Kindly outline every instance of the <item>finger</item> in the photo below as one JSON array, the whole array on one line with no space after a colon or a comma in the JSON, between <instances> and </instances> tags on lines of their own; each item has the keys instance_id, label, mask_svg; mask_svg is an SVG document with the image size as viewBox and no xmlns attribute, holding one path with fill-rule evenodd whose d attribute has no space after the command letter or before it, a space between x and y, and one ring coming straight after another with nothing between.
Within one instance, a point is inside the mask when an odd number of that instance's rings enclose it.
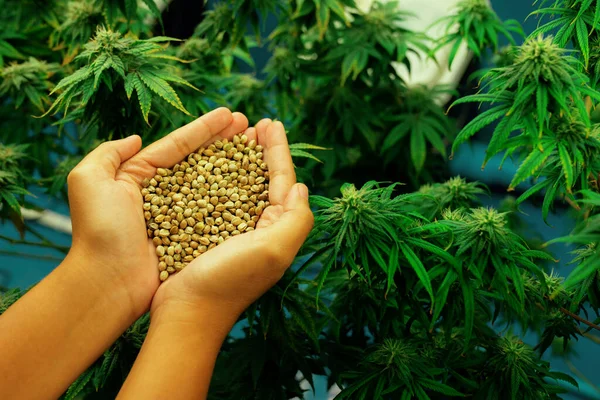
<instances>
[{"instance_id":1,"label":"finger","mask_svg":"<svg viewBox=\"0 0 600 400\"><path fill-rule=\"evenodd\" d=\"M244 133L247 137L249 142L252 140L257 140L256 128L254 127L248 127Z\"/></svg>"},{"instance_id":2,"label":"finger","mask_svg":"<svg viewBox=\"0 0 600 400\"><path fill-rule=\"evenodd\" d=\"M105 142L101 144L84 158L76 167L77 170L93 170L95 174L107 178L114 178L119 167L126 161L139 152L142 144L140 136L133 135L126 138L118 140Z\"/></svg>"},{"instance_id":3,"label":"finger","mask_svg":"<svg viewBox=\"0 0 600 400\"><path fill-rule=\"evenodd\" d=\"M248 127L248 119L244 114L237 112L232 113L233 119L231 124L216 135L212 137L203 143L200 147L204 147L209 145L218 140L227 139L231 139L235 135L245 131Z\"/></svg>"},{"instance_id":4,"label":"finger","mask_svg":"<svg viewBox=\"0 0 600 400\"><path fill-rule=\"evenodd\" d=\"M255 126L257 137L256 139L259 145L265 145L260 141L262 140L264 141L266 137L266 131L268 127L272 122L272 120L268 118L267 118L260 120Z\"/></svg>"},{"instance_id":5,"label":"finger","mask_svg":"<svg viewBox=\"0 0 600 400\"><path fill-rule=\"evenodd\" d=\"M282 123L278 121L272 123L265 129L256 129L259 136L259 142L263 147L264 158L267 164L269 172L269 200L273 205L283 204L283 203L291 188L296 181L296 177L294 168L284 127Z\"/></svg>"},{"instance_id":6,"label":"finger","mask_svg":"<svg viewBox=\"0 0 600 400\"><path fill-rule=\"evenodd\" d=\"M303 184L297 183L292 187L283 204L284 211L280 218L273 224L256 232L261 232L271 238L278 238L271 243L276 243L283 254L288 254L292 258L296 255L312 228L314 223L314 217L309 205L308 196L308 188Z\"/></svg>"},{"instance_id":7,"label":"finger","mask_svg":"<svg viewBox=\"0 0 600 400\"><path fill-rule=\"evenodd\" d=\"M206 114L192 122L178 129L144 149L132 161L142 160L146 163L154 167L170 167L182 160L189 154L213 138L232 125L234 118L230 110L226 108L219 108Z\"/></svg>"}]
</instances>

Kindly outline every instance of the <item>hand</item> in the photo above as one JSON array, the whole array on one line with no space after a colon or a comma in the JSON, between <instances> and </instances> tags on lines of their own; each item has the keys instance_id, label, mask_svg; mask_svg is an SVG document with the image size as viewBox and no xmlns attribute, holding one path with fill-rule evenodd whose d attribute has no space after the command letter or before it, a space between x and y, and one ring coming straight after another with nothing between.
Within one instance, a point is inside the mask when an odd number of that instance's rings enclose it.
<instances>
[{"instance_id":1,"label":"hand","mask_svg":"<svg viewBox=\"0 0 600 400\"><path fill-rule=\"evenodd\" d=\"M97 285L109 285L110 290L127 290L133 312L139 315L147 310L159 284L157 261L154 247L147 236L142 206L143 200L140 192L142 179L154 176L158 167L170 167L185 158L191 152L204 145L224 137L230 137L245 130L249 124L246 117L239 113L232 113L224 107L213 111L177 130L141 151L141 140L139 136L132 136L125 139L103 143L83 159L68 176L68 187L73 229L73 244L68 257L78 261L76 265L83 269L80 275L99 280Z\"/></svg>"},{"instance_id":2,"label":"hand","mask_svg":"<svg viewBox=\"0 0 600 400\"><path fill-rule=\"evenodd\" d=\"M277 282L291 263L313 226L313 216L308 204L308 191L305 185L296 183L296 178L285 131L282 123L265 119L245 132L249 139L255 139L263 148L264 157L269 169L269 205L262 214L255 230L233 237L198 257L183 270L170 278L160 286L153 300L151 310L153 314L166 309L180 316L188 311L193 315L195 310L200 309L205 317L207 310L213 310L215 314L226 319L225 325L232 325L241 312Z\"/></svg>"}]
</instances>

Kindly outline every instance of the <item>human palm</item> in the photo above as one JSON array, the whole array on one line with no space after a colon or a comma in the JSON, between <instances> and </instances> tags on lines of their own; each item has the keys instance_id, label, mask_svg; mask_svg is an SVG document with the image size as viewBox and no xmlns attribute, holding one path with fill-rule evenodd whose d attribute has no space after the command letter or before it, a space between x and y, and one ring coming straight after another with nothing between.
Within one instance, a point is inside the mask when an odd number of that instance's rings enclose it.
<instances>
[{"instance_id":1,"label":"human palm","mask_svg":"<svg viewBox=\"0 0 600 400\"><path fill-rule=\"evenodd\" d=\"M91 153L73 170L68 179L70 204L73 223L73 253L93 254L93 262L106 273L118 277L130 294L132 304L139 313L146 310L159 285L157 263L154 247L147 236L140 187L144 178L154 176L158 167L171 167L197 148L220 138L229 137L246 129L248 123L246 117L238 113L232 114L228 109L218 109L211 112L140 151L141 141L137 135L122 140L104 143Z\"/></svg>"},{"instance_id":2,"label":"human palm","mask_svg":"<svg viewBox=\"0 0 600 400\"><path fill-rule=\"evenodd\" d=\"M283 124L266 119L259 122L256 127L247 129L245 133L250 140L255 139L263 148L264 157L269 169L269 205L262 214L255 230L233 237L195 259L183 271L171 277L158 289L152 304L152 311L167 304L211 304L221 308L227 307L233 314L240 313L251 303L277 282L290 264L312 227L313 219L307 200L308 194L305 185L296 185L296 177Z\"/></svg>"}]
</instances>

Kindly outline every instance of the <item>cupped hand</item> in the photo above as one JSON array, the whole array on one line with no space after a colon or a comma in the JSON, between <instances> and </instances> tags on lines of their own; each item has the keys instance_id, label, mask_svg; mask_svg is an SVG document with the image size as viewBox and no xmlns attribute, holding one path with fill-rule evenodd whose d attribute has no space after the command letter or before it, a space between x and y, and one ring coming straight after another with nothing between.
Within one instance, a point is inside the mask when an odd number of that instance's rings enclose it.
<instances>
[{"instance_id":1,"label":"cupped hand","mask_svg":"<svg viewBox=\"0 0 600 400\"><path fill-rule=\"evenodd\" d=\"M151 309L153 313L161 309L183 309L192 310L199 308L215 310L217 314L225 316L232 324L240 313L278 281L291 263L313 226L313 216L308 203L308 191L305 185L296 183L296 177L283 124L266 119L259 122L256 127L247 129L245 133L250 140L255 139L263 148L264 158L268 166L269 174L269 205L262 214L255 230L233 237L198 257L180 272L170 278L160 286L153 300Z\"/></svg>"},{"instance_id":2,"label":"cupped hand","mask_svg":"<svg viewBox=\"0 0 600 400\"><path fill-rule=\"evenodd\" d=\"M159 284L156 253L147 235L142 205L141 184L144 178L155 176L157 167L170 167L198 148L219 139L232 136L245 130L249 124L246 117L239 113L232 113L223 107L205 115L154 143L141 151L141 140L139 136L131 136L125 139L103 143L88 155L73 169L68 178L68 188L73 230L73 243L69 256L77 260L82 270L81 274L101 280L98 284L111 283L115 289L124 289L128 292L133 310L138 315L147 310Z\"/></svg>"}]
</instances>

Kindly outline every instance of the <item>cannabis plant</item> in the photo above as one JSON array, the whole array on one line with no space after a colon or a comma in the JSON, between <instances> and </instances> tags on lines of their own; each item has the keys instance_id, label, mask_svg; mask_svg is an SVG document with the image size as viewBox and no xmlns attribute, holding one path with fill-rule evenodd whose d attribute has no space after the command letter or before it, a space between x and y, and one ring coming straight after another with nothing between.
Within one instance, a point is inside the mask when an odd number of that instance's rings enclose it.
<instances>
[{"instance_id":1,"label":"cannabis plant","mask_svg":"<svg viewBox=\"0 0 600 400\"><path fill-rule=\"evenodd\" d=\"M2 0L0 49L0 223L16 225L21 237L0 236L2 240L66 249L49 242L21 217L32 208L32 190L66 200L66 176L85 154L104 141L139 134L147 144L220 104L245 113L252 123L265 116L285 121L298 176L311 186L315 226L292 267L277 285L245 311L225 342L216 365L209 397L213 399L283 400L306 397L306 383L314 390L318 378L339 389L338 399L446 399L454 396L481 399L557 399L578 385L573 377L555 369L544 356L552 353L567 357L573 341L594 338L600 312L599 212L600 204L600 134L597 87L600 77L599 5L590 0L561 0L540 2L539 28L519 44L522 31L516 21L502 21L484 0L463 0L449 17L439 20L446 33L436 41L401 24L413 17L396 2L375 2L363 11L352 0L220 1L208 8L190 38L172 38L163 30L160 10L153 0L18 1ZM148 331L149 317L145 314L72 384L62 398L115 398ZM483 184L449 176L444 162L477 134L491 130L484 165L494 157L519 166L507 189L517 193L497 209L483 205L489 191ZM400 71L411 68L408 55L419 53L435 65L437 49L448 48L451 64L462 44L481 62L489 55L497 64L474 75L481 77L479 92L467 96L447 86L412 85ZM531 237L520 217L520 204L541 204L540 214L546 220L560 202L569 206L577 225L572 235L551 240L573 245L573 272L565 278L553 271L557 256ZM18 288L0 293L0 314L25 293ZM469 103L481 107L477 115L463 124L453 118ZM253 50L260 46L271 52L263 71L258 69ZM266 15L274 15L279 23L271 32L264 32ZM440 99L453 95L452 114Z\"/></svg>"}]
</instances>

